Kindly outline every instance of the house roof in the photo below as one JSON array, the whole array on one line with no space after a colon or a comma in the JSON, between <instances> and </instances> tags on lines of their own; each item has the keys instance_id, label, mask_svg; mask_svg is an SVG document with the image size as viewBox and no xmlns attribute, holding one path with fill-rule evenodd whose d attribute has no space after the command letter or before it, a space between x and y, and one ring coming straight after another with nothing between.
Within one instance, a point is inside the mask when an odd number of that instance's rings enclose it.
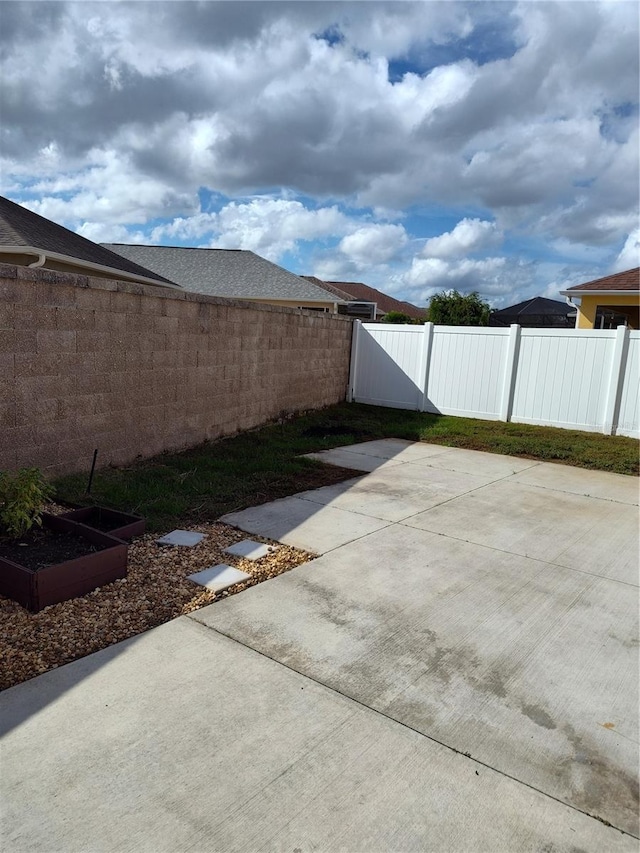
<instances>
[{"instance_id":1,"label":"house roof","mask_svg":"<svg viewBox=\"0 0 640 853\"><path fill-rule=\"evenodd\" d=\"M516 315L520 316L527 315L552 315L565 316L568 314L575 316L575 309L566 303L541 297L536 297L502 309L492 312L492 316L499 317L502 315L507 315L511 316Z\"/></svg>"},{"instance_id":2,"label":"house roof","mask_svg":"<svg viewBox=\"0 0 640 853\"><path fill-rule=\"evenodd\" d=\"M109 249L177 281L190 291L211 295L239 299L298 300L308 302L328 303L342 300L331 296L323 289L248 250L180 247L149 245L103 244Z\"/></svg>"},{"instance_id":3,"label":"house roof","mask_svg":"<svg viewBox=\"0 0 640 853\"><path fill-rule=\"evenodd\" d=\"M560 293L567 296L594 293L625 293L627 292L636 293L640 292L640 268L637 267L632 269L601 278L568 288Z\"/></svg>"},{"instance_id":4,"label":"house roof","mask_svg":"<svg viewBox=\"0 0 640 853\"><path fill-rule=\"evenodd\" d=\"M313 276L300 276L304 279L318 286L342 300L347 301L351 301L354 299L349 294L330 283L321 280Z\"/></svg>"},{"instance_id":5,"label":"house roof","mask_svg":"<svg viewBox=\"0 0 640 853\"><path fill-rule=\"evenodd\" d=\"M112 275L151 283L176 286L172 281L87 239L64 227L47 219L8 199L0 196L0 252L45 254L52 259L83 267Z\"/></svg>"},{"instance_id":6,"label":"house roof","mask_svg":"<svg viewBox=\"0 0 640 853\"><path fill-rule=\"evenodd\" d=\"M531 327L556 327L573 325L576 315L576 308L567 303L542 297L536 297L490 313L489 326L507 326L514 323Z\"/></svg>"},{"instance_id":7,"label":"house roof","mask_svg":"<svg viewBox=\"0 0 640 853\"><path fill-rule=\"evenodd\" d=\"M384 314L393 311L398 311L404 313L413 318L424 318L427 309L421 309L410 303L398 300L372 287L360 282L339 282L323 282L323 286L332 286L349 295L353 300L375 302L380 313Z\"/></svg>"}]
</instances>

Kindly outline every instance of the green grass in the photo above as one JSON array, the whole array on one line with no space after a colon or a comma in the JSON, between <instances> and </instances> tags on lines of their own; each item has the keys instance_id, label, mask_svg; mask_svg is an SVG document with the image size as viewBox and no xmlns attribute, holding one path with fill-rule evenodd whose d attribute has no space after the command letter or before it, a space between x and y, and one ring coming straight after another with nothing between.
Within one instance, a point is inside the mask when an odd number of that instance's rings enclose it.
<instances>
[{"instance_id":1,"label":"green grass","mask_svg":"<svg viewBox=\"0 0 640 853\"><path fill-rule=\"evenodd\" d=\"M303 453L379 438L395 437L550 461L637 476L639 468L639 443L635 439L542 427L452 417L345 403L204 445L181 453L165 454L123 468L105 468L95 473L90 502L86 497L87 474L66 476L55 481L59 499L81 503L93 502L144 515L151 531L167 530L184 523L215 519L224 513L345 479L350 472L297 457Z\"/></svg>"}]
</instances>

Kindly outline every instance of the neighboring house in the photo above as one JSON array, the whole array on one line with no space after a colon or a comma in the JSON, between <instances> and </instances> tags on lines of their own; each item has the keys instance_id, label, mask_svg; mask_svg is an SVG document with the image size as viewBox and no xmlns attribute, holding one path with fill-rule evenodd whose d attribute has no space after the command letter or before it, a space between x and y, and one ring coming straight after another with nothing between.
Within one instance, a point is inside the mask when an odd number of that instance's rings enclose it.
<instances>
[{"instance_id":1,"label":"neighboring house","mask_svg":"<svg viewBox=\"0 0 640 853\"><path fill-rule=\"evenodd\" d=\"M51 270L167 287L178 287L172 281L97 244L5 198L0 196L0 262L29 267L38 267Z\"/></svg>"},{"instance_id":2,"label":"neighboring house","mask_svg":"<svg viewBox=\"0 0 640 853\"><path fill-rule=\"evenodd\" d=\"M525 328L574 328L576 318L576 310L566 303L541 297L536 297L529 300L492 312L489 319L489 326L498 327L503 327L517 324Z\"/></svg>"},{"instance_id":3,"label":"neighboring house","mask_svg":"<svg viewBox=\"0 0 640 853\"><path fill-rule=\"evenodd\" d=\"M320 287L344 302L338 303L338 313L368 322L377 320L377 306L375 302L365 301L357 301L349 294L334 286L332 283L323 281L313 276L301 276L307 281Z\"/></svg>"},{"instance_id":4,"label":"neighboring house","mask_svg":"<svg viewBox=\"0 0 640 853\"><path fill-rule=\"evenodd\" d=\"M103 244L106 248L178 282L187 290L208 295L289 307L336 313L338 304L343 300L277 265L248 250L160 246L154 245Z\"/></svg>"},{"instance_id":5,"label":"neighboring house","mask_svg":"<svg viewBox=\"0 0 640 853\"><path fill-rule=\"evenodd\" d=\"M561 292L577 309L576 328L586 329L595 328L614 328L619 325L626 325L633 329L640 329L640 268L635 268L568 288ZM573 303L576 298L580 301Z\"/></svg>"},{"instance_id":6,"label":"neighboring house","mask_svg":"<svg viewBox=\"0 0 640 853\"><path fill-rule=\"evenodd\" d=\"M351 282L335 281L329 282L305 276L307 280L319 282L321 286L333 292L338 291L349 296L352 302L367 303L374 303L376 307L376 319L379 320L386 314L393 311L397 311L406 314L413 319L424 319L426 314L426 308L422 309L410 303L398 300L372 287L360 282Z\"/></svg>"}]
</instances>

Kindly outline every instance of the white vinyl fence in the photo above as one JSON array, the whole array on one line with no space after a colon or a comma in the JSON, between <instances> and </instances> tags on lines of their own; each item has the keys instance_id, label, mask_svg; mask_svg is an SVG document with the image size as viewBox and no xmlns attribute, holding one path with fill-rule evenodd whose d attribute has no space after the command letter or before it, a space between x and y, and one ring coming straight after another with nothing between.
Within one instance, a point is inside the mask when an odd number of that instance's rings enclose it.
<instances>
[{"instance_id":1,"label":"white vinyl fence","mask_svg":"<svg viewBox=\"0 0 640 853\"><path fill-rule=\"evenodd\" d=\"M640 332L621 327L615 330L539 329L435 326L430 323L420 326L355 323L351 362L349 400L375 405L494 420L509 421L640 437Z\"/></svg>"}]
</instances>

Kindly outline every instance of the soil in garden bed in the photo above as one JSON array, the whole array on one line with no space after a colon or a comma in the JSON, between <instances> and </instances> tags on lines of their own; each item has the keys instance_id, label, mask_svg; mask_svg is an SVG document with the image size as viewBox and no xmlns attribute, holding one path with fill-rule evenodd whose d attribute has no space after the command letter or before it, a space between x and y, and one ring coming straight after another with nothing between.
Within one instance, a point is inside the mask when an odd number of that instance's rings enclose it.
<instances>
[{"instance_id":1,"label":"soil in garden bed","mask_svg":"<svg viewBox=\"0 0 640 853\"><path fill-rule=\"evenodd\" d=\"M99 509L95 509L88 518L78 518L77 521L92 528L105 533L110 533L115 529L122 527L127 522L123 521L115 521L111 518L105 517Z\"/></svg>"},{"instance_id":2,"label":"soil in garden bed","mask_svg":"<svg viewBox=\"0 0 640 853\"><path fill-rule=\"evenodd\" d=\"M55 531L45 528L39 528L31 531L20 539L8 541L0 539L0 557L7 559L29 569L36 571L50 565L60 563L103 550L109 546L91 543L81 536L71 533Z\"/></svg>"}]
</instances>

